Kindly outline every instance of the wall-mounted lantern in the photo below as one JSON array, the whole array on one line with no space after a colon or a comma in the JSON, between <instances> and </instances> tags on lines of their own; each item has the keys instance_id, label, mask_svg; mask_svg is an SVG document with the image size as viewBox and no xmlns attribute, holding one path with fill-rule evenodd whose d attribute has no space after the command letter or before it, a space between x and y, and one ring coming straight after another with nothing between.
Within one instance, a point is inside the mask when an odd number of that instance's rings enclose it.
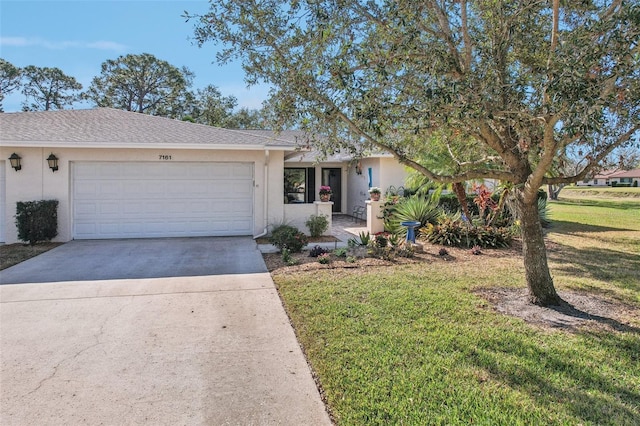
<instances>
[{"instance_id":1,"label":"wall-mounted lantern","mask_svg":"<svg viewBox=\"0 0 640 426\"><path fill-rule=\"evenodd\" d=\"M360 161L361 160L358 160L355 165L355 171L357 175L362 175L362 165Z\"/></svg>"},{"instance_id":2,"label":"wall-mounted lantern","mask_svg":"<svg viewBox=\"0 0 640 426\"><path fill-rule=\"evenodd\" d=\"M47 159L47 160L49 168L54 172L58 170L58 159L52 152Z\"/></svg>"},{"instance_id":3,"label":"wall-mounted lantern","mask_svg":"<svg viewBox=\"0 0 640 426\"><path fill-rule=\"evenodd\" d=\"M15 153L13 153L9 158L12 169L13 168L17 171L21 170L21 157Z\"/></svg>"}]
</instances>

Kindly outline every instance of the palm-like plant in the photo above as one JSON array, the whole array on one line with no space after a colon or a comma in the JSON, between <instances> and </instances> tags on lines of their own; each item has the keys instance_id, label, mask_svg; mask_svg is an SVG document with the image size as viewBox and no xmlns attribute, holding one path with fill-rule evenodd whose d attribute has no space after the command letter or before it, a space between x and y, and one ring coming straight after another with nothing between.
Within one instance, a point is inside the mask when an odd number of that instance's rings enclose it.
<instances>
[{"instance_id":1,"label":"palm-like plant","mask_svg":"<svg viewBox=\"0 0 640 426\"><path fill-rule=\"evenodd\" d=\"M438 218L442 213L441 209L438 205L440 194L439 190L426 197L417 195L403 199L396 205L394 210L385 222L385 230L399 236L406 236L407 229L400 224L406 221L417 221L421 223L421 227L425 226L429 223L435 224Z\"/></svg>"}]
</instances>

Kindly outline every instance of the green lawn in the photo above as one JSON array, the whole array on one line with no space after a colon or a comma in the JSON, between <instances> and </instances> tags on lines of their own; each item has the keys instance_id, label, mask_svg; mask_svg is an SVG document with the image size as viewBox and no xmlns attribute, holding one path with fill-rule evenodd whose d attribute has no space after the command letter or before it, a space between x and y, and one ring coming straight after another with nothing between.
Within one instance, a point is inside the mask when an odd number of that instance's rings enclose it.
<instances>
[{"instance_id":1,"label":"green lawn","mask_svg":"<svg viewBox=\"0 0 640 426\"><path fill-rule=\"evenodd\" d=\"M490 304L473 291L484 287L524 287L521 259L498 252L448 262L437 258L417 264L370 268L303 272L274 275L279 291L338 425L443 424L527 425L536 424L640 425L640 321L615 331L601 327L560 330L541 328L496 312ZM596 206L558 203L551 206L550 217L557 222L548 235L556 246L549 255L557 290L588 291L640 310L640 265L637 254L640 226L637 210ZM628 238L618 243L618 235Z\"/></svg>"}]
</instances>

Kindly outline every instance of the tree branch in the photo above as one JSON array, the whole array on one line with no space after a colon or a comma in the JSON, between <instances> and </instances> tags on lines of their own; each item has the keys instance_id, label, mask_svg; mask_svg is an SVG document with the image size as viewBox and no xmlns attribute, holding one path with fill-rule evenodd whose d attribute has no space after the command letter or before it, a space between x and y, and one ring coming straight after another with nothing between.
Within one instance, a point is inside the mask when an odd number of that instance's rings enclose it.
<instances>
[{"instance_id":1,"label":"tree branch","mask_svg":"<svg viewBox=\"0 0 640 426\"><path fill-rule=\"evenodd\" d=\"M373 145L385 151L390 153L401 163L421 173L430 179L442 183L452 183L477 179L482 179L489 178L509 181L513 181L515 175L509 172L497 170L489 170L485 169L477 170L470 170L462 173L451 175L444 175L435 173L413 160L409 158L397 149L392 146L383 143L366 133L341 111L336 109L334 112L338 117L342 121L353 131L365 139Z\"/></svg>"},{"instance_id":2,"label":"tree branch","mask_svg":"<svg viewBox=\"0 0 640 426\"><path fill-rule=\"evenodd\" d=\"M461 13L462 29L464 44L465 64L463 72L467 72L471 70L472 56L472 44L468 29L467 8L467 0L460 0L461 7Z\"/></svg>"},{"instance_id":3,"label":"tree branch","mask_svg":"<svg viewBox=\"0 0 640 426\"><path fill-rule=\"evenodd\" d=\"M542 180L542 184L550 184L554 185L561 184L570 184L584 179L588 174L590 172L616 148L617 148L624 143L630 140L633 135L640 130L640 123L636 123L632 128L623 134L613 143L599 153L596 157L592 157L581 172L569 177L544 177Z\"/></svg>"}]
</instances>

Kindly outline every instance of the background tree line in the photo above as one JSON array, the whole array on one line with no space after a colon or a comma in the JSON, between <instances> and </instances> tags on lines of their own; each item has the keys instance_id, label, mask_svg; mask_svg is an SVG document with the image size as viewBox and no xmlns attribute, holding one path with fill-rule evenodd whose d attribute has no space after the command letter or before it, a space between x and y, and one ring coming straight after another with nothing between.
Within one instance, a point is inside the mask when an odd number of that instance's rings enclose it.
<instances>
[{"instance_id":1,"label":"background tree line","mask_svg":"<svg viewBox=\"0 0 640 426\"><path fill-rule=\"evenodd\" d=\"M102 62L100 75L94 77L87 90L72 76L67 75L58 68L28 66L21 69L0 57L0 113L5 95L19 90L25 97L22 107L23 111L35 111L58 110L72 107L77 102L88 101L99 107L108 107L166 117L219 127L248 129L253 128L266 128L265 110L242 108L236 111L237 99L233 96L224 96L216 86L209 85L201 89L191 90L194 73L185 67L179 68L148 53L127 55Z\"/></svg>"}]
</instances>

